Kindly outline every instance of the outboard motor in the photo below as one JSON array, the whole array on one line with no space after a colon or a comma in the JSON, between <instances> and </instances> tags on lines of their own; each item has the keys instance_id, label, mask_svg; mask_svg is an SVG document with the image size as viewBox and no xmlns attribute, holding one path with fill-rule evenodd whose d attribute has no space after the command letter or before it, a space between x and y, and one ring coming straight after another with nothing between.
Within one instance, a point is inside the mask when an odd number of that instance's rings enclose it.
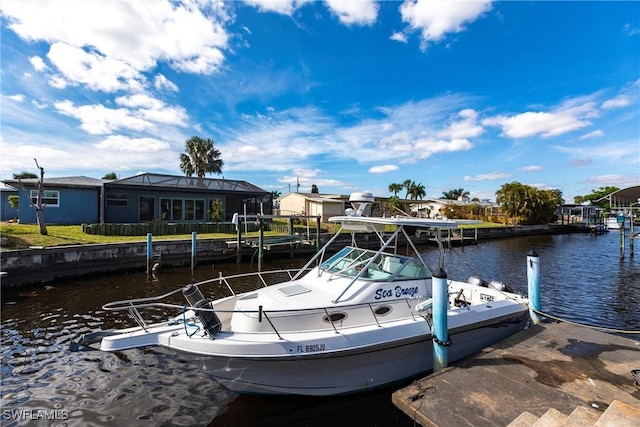
<instances>
[{"instance_id":1,"label":"outboard motor","mask_svg":"<svg viewBox=\"0 0 640 427\"><path fill-rule=\"evenodd\" d=\"M184 296L189 303L191 307L203 309L209 309L212 311L194 310L195 314L202 324L204 329L211 339L215 339L215 335L221 330L221 322L216 314L213 310L213 305L205 299L198 287L192 284L184 286L182 290Z\"/></svg>"}]
</instances>

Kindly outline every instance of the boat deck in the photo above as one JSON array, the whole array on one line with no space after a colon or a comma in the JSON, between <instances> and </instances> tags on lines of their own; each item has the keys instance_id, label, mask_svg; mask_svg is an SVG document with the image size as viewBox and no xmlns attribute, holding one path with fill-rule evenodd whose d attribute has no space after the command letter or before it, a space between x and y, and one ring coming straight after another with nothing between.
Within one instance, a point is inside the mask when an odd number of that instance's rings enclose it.
<instances>
[{"instance_id":1,"label":"boat deck","mask_svg":"<svg viewBox=\"0 0 640 427\"><path fill-rule=\"evenodd\" d=\"M578 407L588 407L603 411L615 400L640 408L640 385L635 385L631 371L640 369L640 341L564 323L547 323L534 326L507 339L475 356L466 359L395 392L392 397L393 403L416 422L424 426L506 426L526 411L538 417L543 416L551 407L567 415Z\"/></svg>"}]
</instances>

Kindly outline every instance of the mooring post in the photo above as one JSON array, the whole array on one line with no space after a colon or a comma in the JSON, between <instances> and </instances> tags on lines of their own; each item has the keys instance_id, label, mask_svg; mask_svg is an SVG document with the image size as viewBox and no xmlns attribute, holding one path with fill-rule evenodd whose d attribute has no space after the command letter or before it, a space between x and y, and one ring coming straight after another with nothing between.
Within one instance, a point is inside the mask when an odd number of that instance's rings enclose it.
<instances>
[{"instance_id":1,"label":"mooring post","mask_svg":"<svg viewBox=\"0 0 640 427\"><path fill-rule=\"evenodd\" d=\"M236 261L239 265L241 263L242 255L241 243L242 227L242 219L238 218L237 232L236 247Z\"/></svg>"},{"instance_id":2,"label":"mooring post","mask_svg":"<svg viewBox=\"0 0 640 427\"><path fill-rule=\"evenodd\" d=\"M448 361L448 347L451 343L448 337L448 323L447 314L449 305L448 296L447 273L439 267L432 277L433 317L433 371L436 372L447 367Z\"/></svg>"},{"instance_id":3,"label":"mooring post","mask_svg":"<svg viewBox=\"0 0 640 427\"><path fill-rule=\"evenodd\" d=\"M258 249L258 271L261 272L262 270L264 250L263 245L264 247L264 233L263 220L259 213L257 215L257 219L256 223L258 230L258 237L259 235L258 244L259 248Z\"/></svg>"},{"instance_id":4,"label":"mooring post","mask_svg":"<svg viewBox=\"0 0 640 427\"><path fill-rule=\"evenodd\" d=\"M319 251L320 249L320 242L321 222L321 217L319 216L317 217L316 230L316 250Z\"/></svg>"},{"instance_id":5,"label":"mooring post","mask_svg":"<svg viewBox=\"0 0 640 427\"><path fill-rule=\"evenodd\" d=\"M538 313L540 310L540 275L539 256L533 249L527 253L527 272L528 286L529 308L530 317L533 324L539 324L541 319Z\"/></svg>"},{"instance_id":6,"label":"mooring post","mask_svg":"<svg viewBox=\"0 0 640 427\"><path fill-rule=\"evenodd\" d=\"M197 233L194 231L192 234L191 256L191 271L193 272L195 268L196 263L197 237Z\"/></svg>"},{"instance_id":7,"label":"mooring post","mask_svg":"<svg viewBox=\"0 0 640 427\"><path fill-rule=\"evenodd\" d=\"M146 271L147 275L151 274L152 271L153 253L152 237L152 233L147 233L147 267Z\"/></svg>"},{"instance_id":8,"label":"mooring post","mask_svg":"<svg viewBox=\"0 0 640 427\"><path fill-rule=\"evenodd\" d=\"M630 224L629 243L630 252L630 256L633 257L634 253L634 240L635 236L634 223L634 216L635 215L631 214Z\"/></svg>"},{"instance_id":9,"label":"mooring post","mask_svg":"<svg viewBox=\"0 0 640 427\"><path fill-rule=\"evenodd\" d=\"M620 259L623 259L625 254L625 225L623 222L620 227Z\"/></svg>"}]
</instances>

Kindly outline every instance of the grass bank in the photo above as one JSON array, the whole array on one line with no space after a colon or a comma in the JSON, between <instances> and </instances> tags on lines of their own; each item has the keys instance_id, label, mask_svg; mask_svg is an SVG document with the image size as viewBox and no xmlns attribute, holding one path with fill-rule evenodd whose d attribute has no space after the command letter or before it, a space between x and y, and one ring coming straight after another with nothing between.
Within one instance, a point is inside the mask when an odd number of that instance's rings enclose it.
<instances>
[{"instance_id":1,"label":"grass bank","mask_svg":"<svg viewBox=\"0 0 640 427\"><path fill-rule=\"evenodd\" d=\"M146 241L146 236L114 236L92 235L83 233L81 225L47 225L48 235L44 236L39 233L39 227L35 224L23 224L3 222L0 225L0 235L3 239L2 250L25 249L31 246L41 246L45 247L66 245L135 242ZM180 240L191 239L191 234L181 234L177 235L154 236L153 240ZM236 234L222 233L204 233L198 234L198 238L235 238ZM502 224L488 223L483 223L461 227L465 228L483 228L502 227ZM336 224L322 224L323 229L335 231ZM250 232L247 237L256 237L258 232ZM276 232L268 231L264 235L278 235Z\"/></svg>"},{"instance_id":2,"label":"grass bank","mask_svg":"<svg viewBox=\"0 0 640 427\"><path fill-rule=\"evenodd\" d=\"M146 236L114 236L92 235L83 233L81 225L47 225L48 235L41 235L37 224L21 224L2 222L0 226L0 235L3 239L2 250L25 249L31 246L53 246L87 244L134 242L146 242ZM191 233L162 236L154 236L152 240L180 240L191 239ZM236 234L222 233L204 233L198 234L198 238L235 238ZM248 237L257 236L258 232L248 233ZM265 232L265 235L273 235L275 232Z\"/></svg>"}]
</instances>

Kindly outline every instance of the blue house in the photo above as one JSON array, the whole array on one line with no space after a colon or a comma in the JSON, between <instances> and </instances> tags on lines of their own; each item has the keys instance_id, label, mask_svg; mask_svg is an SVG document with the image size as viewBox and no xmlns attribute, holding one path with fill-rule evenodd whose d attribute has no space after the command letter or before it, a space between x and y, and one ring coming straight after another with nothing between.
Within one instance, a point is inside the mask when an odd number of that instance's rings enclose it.
<instances>
[{"instance_id":1,"label":"blue house","mask_svg":"<svg viewBox=\"0 0 640 427\"><path fill-rule=\"evenodd\" d=\"M114 180L107 180L84 177L44 178L44 187L45 217L47 224L135 223L152 221L181 222L203 222L211 220L209 213L212 203L218 201L222 209L223 220L230 221L234 213L262 213L269 216L272 212L272 194L245 181L178 176L160 174L144 173L136 176ZM22 179L21 184L17 179L2 181L7 185L19 190L23 186L26 191L19 191L20 200L18 217L21 223L36 223L35 210L31 207L28 197L35 203L37 192L37 179Z\"/></svg>"},{"instance_id":2,"label":"blue house","mask_svg":"<svg viewBox=\"0 0 640 427\"><path fill-rule=\"evenodd\" d=\"M19 212L17 208L13 208L9 203L9 196L18 196L18 191L15 189L7 187L0 185L0 221L7 221L16 218L18 218Z\"/></svg>"},{"instance_id":3,"label":"blue house","mask_svg":"<svg viewBox=\"0 0 640 427\"><path fill-rule=\"evenodd\" d=\"M47 224L70 224L95 223L99 221L99 204L104 180L81 176L75 177L44 178L43 202L45 206L44 211ZM37 222L35 210L31 205L29 198L33 204L36 204L38 179L31 178L22 180L12 179L2 181L7 185L15 188L19 197L19 203L18 216L20 223L29 224Z\"/></svg>"}]
</instances>

